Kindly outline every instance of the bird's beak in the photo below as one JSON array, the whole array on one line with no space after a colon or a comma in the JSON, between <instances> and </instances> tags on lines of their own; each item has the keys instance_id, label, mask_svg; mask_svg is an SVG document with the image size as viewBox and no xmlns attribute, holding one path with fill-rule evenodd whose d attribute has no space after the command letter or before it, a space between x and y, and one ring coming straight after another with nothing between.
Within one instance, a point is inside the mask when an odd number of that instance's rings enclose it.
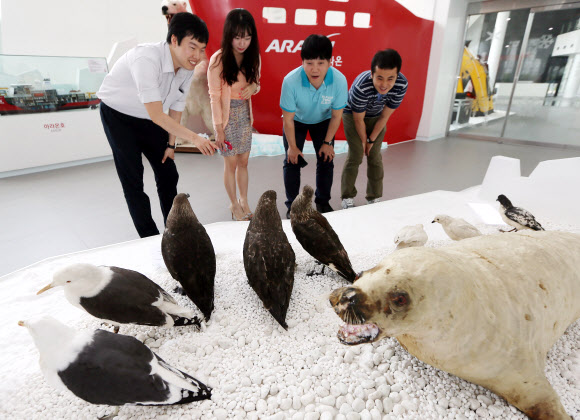
<instances>
[{"instance_id":1,"label":"bird's beak","mask_svg":"<svg viewBox=\"0 0 580 420\"><path fill-rule=\"evenodd\" d=\"M26 326L24 321L18 321L18 325L24 327Z\"/></svg>"},{"instance_id":2,"label":"bird's beak","mask_svg":"<svg viewBox=\"0 0 580 420\"><path fill-rule=\"evenodd\" d=\"M434 220L430 223L435 223L435 220Z\"/></svg>"},{"instance_id":3,"label":"bird's beak","mask_svg":"<svg viewBox=\"0 0 580 420\"><path fill-rule=\"evenodd\" d=\"M190 198L190 194L188 193L186 193L186 197L189 198Z\"/></svg>"},{"instance_id":4,"label":"bird's beak","mask_svg":"<svg viewBox=\"0 0 580 420\"><path fill-rule=\"evenodd\" d=\"M37 296L38 295L52 288L53 287L52 283L50 284L49 284L37 292Z\"/></svg>"}]
</instances>

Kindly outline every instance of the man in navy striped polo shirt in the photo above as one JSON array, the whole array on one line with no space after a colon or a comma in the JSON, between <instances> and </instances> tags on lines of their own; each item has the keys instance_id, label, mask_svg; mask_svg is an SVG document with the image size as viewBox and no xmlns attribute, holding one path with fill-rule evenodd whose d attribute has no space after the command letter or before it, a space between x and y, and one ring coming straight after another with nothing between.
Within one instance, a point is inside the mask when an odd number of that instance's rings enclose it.
<instances>
[{"instance_id":1,"label":"man in navy striped polo shirt","mask_svg":"<svg viewBox=\"0 0 580 420\"><path fill-rule=\"evenodd\" d=\"M342 174L341 187L342 209L354 207L354 198L357 194L355 183L363 156L367 156L367 186L366 195L367 205L380 201L383 191L383 179L384 173L381 152L381 147L386 131L387 122L396 109L401 103L407 90L408 82L404 75L400 72L402 60L398 52L392 49L386 49L376 53L371 62L371 69L359 74L349 90L348 101L342 116L346 138L349 146L349 150Z\"/></svg>"}]
</instances>

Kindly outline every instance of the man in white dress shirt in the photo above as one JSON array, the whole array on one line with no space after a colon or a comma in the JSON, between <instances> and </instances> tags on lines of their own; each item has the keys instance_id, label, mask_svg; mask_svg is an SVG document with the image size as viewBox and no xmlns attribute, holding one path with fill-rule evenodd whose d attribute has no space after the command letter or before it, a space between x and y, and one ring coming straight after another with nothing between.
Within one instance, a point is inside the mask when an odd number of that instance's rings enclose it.
<instances>
[{"instance_id":1,"label":"man in white dress shirt","mask_svg":"<svg viewBox=\"0 0 580 420\"><path fill-rule=\"evenodd\" d=\"M216 148L210 141L196 134L180 124L181 116L196 64L202 59L209 36L206 24L198 17L190 13L177 13L170 22L166 41L139 45L129 51L118 60L104 80L98 94L101 101L100 112L104 130L112 150L115 164L131 216L140 238L160 234L152 217L149 197L144 193L142 154L148 159L154 172L161 207L165 222L177 193L178 173L174 160L175 136L190 140L204 155L212 155Z\"/></svg>"}]
</instances>

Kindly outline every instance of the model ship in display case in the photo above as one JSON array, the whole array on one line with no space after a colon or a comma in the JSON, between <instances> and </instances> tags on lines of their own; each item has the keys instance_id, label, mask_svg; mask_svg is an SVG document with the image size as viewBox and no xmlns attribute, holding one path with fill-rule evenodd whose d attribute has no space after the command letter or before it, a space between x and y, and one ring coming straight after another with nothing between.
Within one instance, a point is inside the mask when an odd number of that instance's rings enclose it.
<instances>
[{"instance_id":1,"label":"model ship in display case","mask_svg":"<svg viewBox=\"0 0 580 420\"><path fill-rule=\"evenodd\" d=\"M96 93L99 89L105 76L108 72L108 65L106 59L101 57L28 56L22 55L8 55L0 54L0 116L20 114L34 114L79 109L98 109L100 101Z\"/></svg>"},{"instance_id":2,"label":"model ship in display case","mask_svg":"<svg viewBox=\"0 0 580 420\"><path fill-rule=\"evenodd\" d=\"M44 85L49 85L49 88L34 89L33 85L29 84L13 84L8 88L4 87L0 87L0 115L24 113L49 112L59 111L72 109L87 108L96 109L101 100L97 98L96 92L82 92L79 90L71 90L69 93L59 94L56 89L50 87L50 80L45 78Z\"/></svg>"}]
</instances>

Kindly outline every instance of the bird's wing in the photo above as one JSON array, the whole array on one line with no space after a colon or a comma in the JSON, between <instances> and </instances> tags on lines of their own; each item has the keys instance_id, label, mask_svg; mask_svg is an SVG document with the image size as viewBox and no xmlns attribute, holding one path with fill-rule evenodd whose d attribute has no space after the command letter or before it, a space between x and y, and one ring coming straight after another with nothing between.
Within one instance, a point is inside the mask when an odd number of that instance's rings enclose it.
<instances>
[{"instance_id":1,"label":"bird's wing","mask_svg":"<svg viewBox=\"0 0 580 420\"><path fill-rule=\"evenodd\" d=\"M290 301L294 280L295 254L284 232L264 233L256 233L248 230L244 246L244 265L249 284L266 307L284 327L283 321Z\"/></svg>"},{"instance_id":2,"label":"bird's wing","mask_svg":"<svg viewBox=\"0 0 580 420\"><path fill-rule=\"evenodd\" d=\"M122 281L119 285L119 287L125 287L132 290L139 289L143 294L148 296L152 299L158 300L160 294L167 301L171 303L177 304L174 298L170 295L161 287L158 284L151 280L146 276L138 272L118 267L109 267L114 274L114 278L122 279Z\"/></svg>"},{"instance_id":3,"label":"bird's wing","mask_svg":"<svg viewBox=\"0 0 580 420\"><path fill-rule=\"evenodd\" d=\"M178 369L173 367L166 362L159 356L157 354L153 353L160 368L158 372L165 381L169 383L182 388L182 389L192 391L189 393L184 393L183 397L179 403L188 402L211 398L211 388L208 387L200 381L188 374Z\"/></svg>"},{"instance_id":4,"label":"bird's wing","mask_svg":"<svg viewBox=\"0 0 580 420\"><path fill-rule=\"evenodd\" d=\"M175 234L166 231L164 234L164 242L162 245L162 252L165 263L173 278L182 283L192 274L197 273L201 274L200 270L203 266L203 274L210 278L215 278L216 266L216 260L214 248L210 238L202 224L193 229L185 230Z\"/></svg>"},{"instance_id":5,"label":"bird's wing","mask_svg":"<svg viewBox=\"0 0 580 420\"><path fill-rule=\"evenodd\" d=\"M398 232L395 238L395 244L404 243L426 243L428 238L423 228L415 226L405 226Z\"/></svg>"},{"instance_id":6,"label":"bird's wing","mask_svg":"<svg viewBox=\"0 0 580 420\"><path fill-rule=\"evenodd\" d=\"M76 395L84 400L94 404L121 405L129 403L150 402L160 402L165 400L169 394L167 386L159 375L150 375L151 369L151 361L155 357L149 348L133 337L97 330L93 337L93 341L85 347L68 367L58 373L65 386Z\"/></svg>"},{"instance_id":7,"label":"bird's wing","mask_svg":"<svg viewBox=\"0 0 580 420\"><path fill-rule=\"evenodd\" d=\"M253 234L248 244L244 248L244 264L250 284L257 282L276 287L282 282L287 284L289 276L293 277L295 265L295 255L293 250L284 235L284 239L277 235Z\"/></svg>"},{"instance_id":8,"label":"bird's wing","mask_svg":"<svg viewBox=\"0 0 580 420\"><path fill-rule=\"evenodd\" d=\"M529 228L535 230L544 230L540 223L536 221L535 217L528 211L522 208L517 207L513 207L510 209L506 210L505 214L507 218L521 225Z\"/></svg>"},{"instance_id":9,"label":"bird's wing","mask_svg":"<svg viewBox=\"0 0 580 420\"><path fill-rule=\"evenodd\" d=\"M214 308L214 286L216 270L216 257L212 242L203 225L199 223L175 234L165 231L162 246L162 252L165 263L173 278L177 280L182 286L187 295L202 312L208 320Z\"/></svg>"},{"instance_id":10,"label":"bird's wing","mask_svg":"<svg viewBox=\"0 0 580 420\"><path fill-rule=\"evenodd\" d=\"M89 313L98 318L123 323L135 323L145 325L166 325L166 315L154 304L158 301L163 291L159 286L140 273L116 267L110 267L114 274L110 282L96 295L92 297L80 297L80 305Z\"/></svg>"},{"instance_id":11,"label":"bird's wing","mask_svg":"<svg viewBox=\"0 0 580 420\"><path fill-rule=\"evenodd\" d=\"M458 236L464 238L472 237L481 235L481 232L474 226L468 222L463 219L458 219L449 226L453 233Z\"/></svg>"},{"instance_id":12,"label":"bird's wing","mask_svg":"<svg viewBox=\"0 0 580 420\"><path fill-rule=\"evenodd\" d=\"M422 227L417 233L415 236L415 241L423 245L428 241L428 236L424 229Z\"/></svg>"},{"instance_id":13,"label":"bird's wing","mask_svg":"<svg viewBox=\"0 0 580 420\"><path fill-rule=\"evenodd\" d=\"M334 265L338 273L350 281L354 281L356 275L353 269L347 253L338 236L328 222L326 218L316 211L305 222L292 224L293 231L297 239L304 249L313 257L317 260L326 265Z\"/></svg>"}]
</instances>

